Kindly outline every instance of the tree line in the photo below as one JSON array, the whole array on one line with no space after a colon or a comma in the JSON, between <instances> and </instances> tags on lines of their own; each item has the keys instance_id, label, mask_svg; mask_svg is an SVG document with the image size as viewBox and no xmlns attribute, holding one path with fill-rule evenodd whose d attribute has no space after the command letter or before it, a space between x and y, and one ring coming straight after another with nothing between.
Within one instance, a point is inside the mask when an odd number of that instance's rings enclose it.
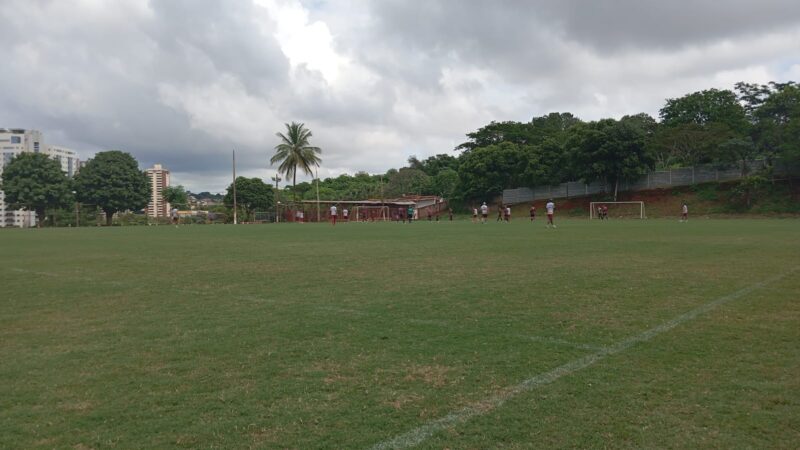
<instances>
[{"instance_id":1,"label":"tree line","mask_svg":"<svg viewBox=\"0 0 800 450\"><path fill-rule=\"evenodd\" d=\"M238 177L236 181L237 203L246 221L257 211L272 211L279 197L285 201L316 200L347 200L393 198L408 194L444 196L454 204L490 199L501 194L504 189L580 180L587 182L602 180L616 187L623 181L634 181L649 171L708 163L739 164L744 175L748 171L746 161L762 157L769 163L777 159L790 163L800 163L800 86L796 82L757 84L740 82L731 90L709 89L666 100L656 119L645 113L585 122L569 112L555 112L523 122L510 121L492 122L466 135L467 140L449 152L421 159L410 156L406 166L379 174L359 172L312 182L295 182L298 170L311 175L321 162L321 149L310 145L311 131L299 123L286 124L286 133L276 133L279 141L270 160L291 183L277 193L272 185L259 178ZM65 208L76 202L91 205L105 213L109 225L115 212L145 208L150 197L150 183L132 156L120 151L99 152L72 180L67 179L57 162L39 153L21 153L6 165L0 185L10 209L27 209L36 212L39 223L43 223L47 209ZM164 198L171 203L185 206L188 193L181 185L164 190ZM229 210L233 204L233 185L229 185L222 201Z\"/></svg>"},{"instance_id":2,"label":"tree line","mask_svg":"<svg viewBox=\"0 0 800 450\"><path fill-rule=\"evenodd\" d=\"M467 135L468 140L457 146L454 154L440 154L421 160L412 155L407 166L376 175L359 173L320 180L319 189L320 198L325 200L394 197L404 194L440 195L458 203L491 198L500 195L504 189L581 180L588 183L600 179L616 187L623 181L633 181L650 171L712 163L741 165L743 173L747 173L746 161L763 157L769 162L779 158L788 162L800 162L800 86L796 82L759 84L740 83L732 90L709 89L666 100L657 119L645 113L586 122L567 112L555 112L523 122L510 121L492 122ZM316 199L316 187L308 181L285 188L285 192L306 200Z\"/></svg>"}]
</instances>

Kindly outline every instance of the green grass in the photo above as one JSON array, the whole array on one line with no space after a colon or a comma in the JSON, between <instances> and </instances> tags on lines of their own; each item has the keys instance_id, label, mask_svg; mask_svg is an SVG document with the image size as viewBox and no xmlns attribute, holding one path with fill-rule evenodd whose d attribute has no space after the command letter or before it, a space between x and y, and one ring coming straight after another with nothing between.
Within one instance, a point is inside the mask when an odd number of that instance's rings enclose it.
<instances>
[{"instance_id":1,"label":"green grass","mask_svg":"<svg viewBox=\"0 0 800 450\"><path fill-rule=\"evenodd\" d=\"M704 304L800 267L800 221L792 220L661 220L609 222L562 221L556 231L522 221L481 226L462 221L452 223L307 225L144 227L20 230L0 230L0 448L368 448L458 410L506 393L523 381L629 338ZM437 432L420 445L424 448L634 447L795 448L800 438L800 272L795 272L619 353L490 407L481 415Z\"/></svg>"}]
</instances>

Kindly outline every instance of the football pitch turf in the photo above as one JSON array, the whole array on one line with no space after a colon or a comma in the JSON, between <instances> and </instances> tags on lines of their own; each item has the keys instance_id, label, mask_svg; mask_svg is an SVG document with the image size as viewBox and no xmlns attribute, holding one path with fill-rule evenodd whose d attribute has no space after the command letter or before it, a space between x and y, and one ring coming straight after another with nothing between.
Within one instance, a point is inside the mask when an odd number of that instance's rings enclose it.
<instances>
[{"instance_id":1,"label":"football pitch turf","mask_svg":"<svg viewBox=\"0 0 800 450\"><path fill-rule=\"evenodd\" d=\"M800 220L733 220L561 221L555 231L522 219L508 224L437 223L309 224L1 230L0 244L0 448L557 448L568 447L695 448L795 448L800 440Z\"/></svg>"}]
</instances>

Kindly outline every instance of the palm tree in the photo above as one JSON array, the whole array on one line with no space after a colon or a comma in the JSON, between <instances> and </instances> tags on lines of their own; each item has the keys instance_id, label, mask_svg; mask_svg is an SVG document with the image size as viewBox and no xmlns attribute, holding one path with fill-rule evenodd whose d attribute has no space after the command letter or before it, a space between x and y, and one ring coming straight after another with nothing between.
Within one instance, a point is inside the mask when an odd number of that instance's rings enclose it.
<instances>
[{"instance_id":1,"label":"palm tree","mask_svg":"<svg viewBox=\"0 0 800 450\"><path fill-rule=\"evenodd\" d=\"M313 173L312 168L320 165L321 161L318 155L322 150L318 147L309 146L309 139L312 135L311 131L305 128L305 124L292 122L291 124L285 124L287 131L285 135L279 132L275 134L283 141L275 147L276 154L270 159L271 165L280 162L278 170L287 177L291 176L293 185L293 194L296 201L296 176L298 168L308 175Z\"/></svg>"}]
</instances>

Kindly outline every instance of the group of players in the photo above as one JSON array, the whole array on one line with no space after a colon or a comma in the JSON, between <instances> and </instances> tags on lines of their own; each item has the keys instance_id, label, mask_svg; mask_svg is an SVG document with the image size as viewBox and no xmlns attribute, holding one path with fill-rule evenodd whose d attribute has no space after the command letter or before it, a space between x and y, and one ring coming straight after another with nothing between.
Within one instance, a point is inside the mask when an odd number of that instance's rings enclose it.
<instances>
[{"instance_id":1,"label":"group of players","mask_svg":"<svg viewBox=\"0 0 800 450\"><path fill-rule=\"evenodd\" d=\"M485 224L487 221L489 212L489 208L485 201L479 208L473 208L473 215L472 219L473 223L480 223ZM511 209L510 205L498 205L496 222L511 222ZM554 221L555 204L551 198L545 206L547 217L546 227L556 228ZM530 208L530 221L534 222L536 218L536 206L532 204ZM480 220L479 217L479 209L480 211Z\"/></svg>"},{"instance_id":2,"label":"group of players","mask_svg":"<svg viewBox=\"0 0 800 450\"><path fill-rule=\"evenodd\" d=\"M487 223L489 212L489 207L484 201L479 208L473 208L472 223L478 223L479 222L483 224ZM549 228L556 228L554 221L555 204L551 198L545 205L547 218L546 225ZM498 205L497 222L511 222L511 207L508 205ZM597 217L601 220L608 220L608 205L599 205L597 208ZM332 225L336 225L338 217L338 209L336 205L330 206L330 220ZM409 223L416 219L414 207L409 206L406 211L407 219ZM684 202L681 209L681 222L688 221L688 206ZM536 206L532 204L529 211L531 223L536 220ZM345 222L349 221L349 212L346 208L342 210L342 217ZM448 209L449 220L453 221L453 212L451 208ZM433 214L429 210L428 215L428 221L432 221ZM439 220L438 211L435 215L437 223ZM403 222L405 222L406 217L403 217Z\"/></svg>"}]
</instances>

